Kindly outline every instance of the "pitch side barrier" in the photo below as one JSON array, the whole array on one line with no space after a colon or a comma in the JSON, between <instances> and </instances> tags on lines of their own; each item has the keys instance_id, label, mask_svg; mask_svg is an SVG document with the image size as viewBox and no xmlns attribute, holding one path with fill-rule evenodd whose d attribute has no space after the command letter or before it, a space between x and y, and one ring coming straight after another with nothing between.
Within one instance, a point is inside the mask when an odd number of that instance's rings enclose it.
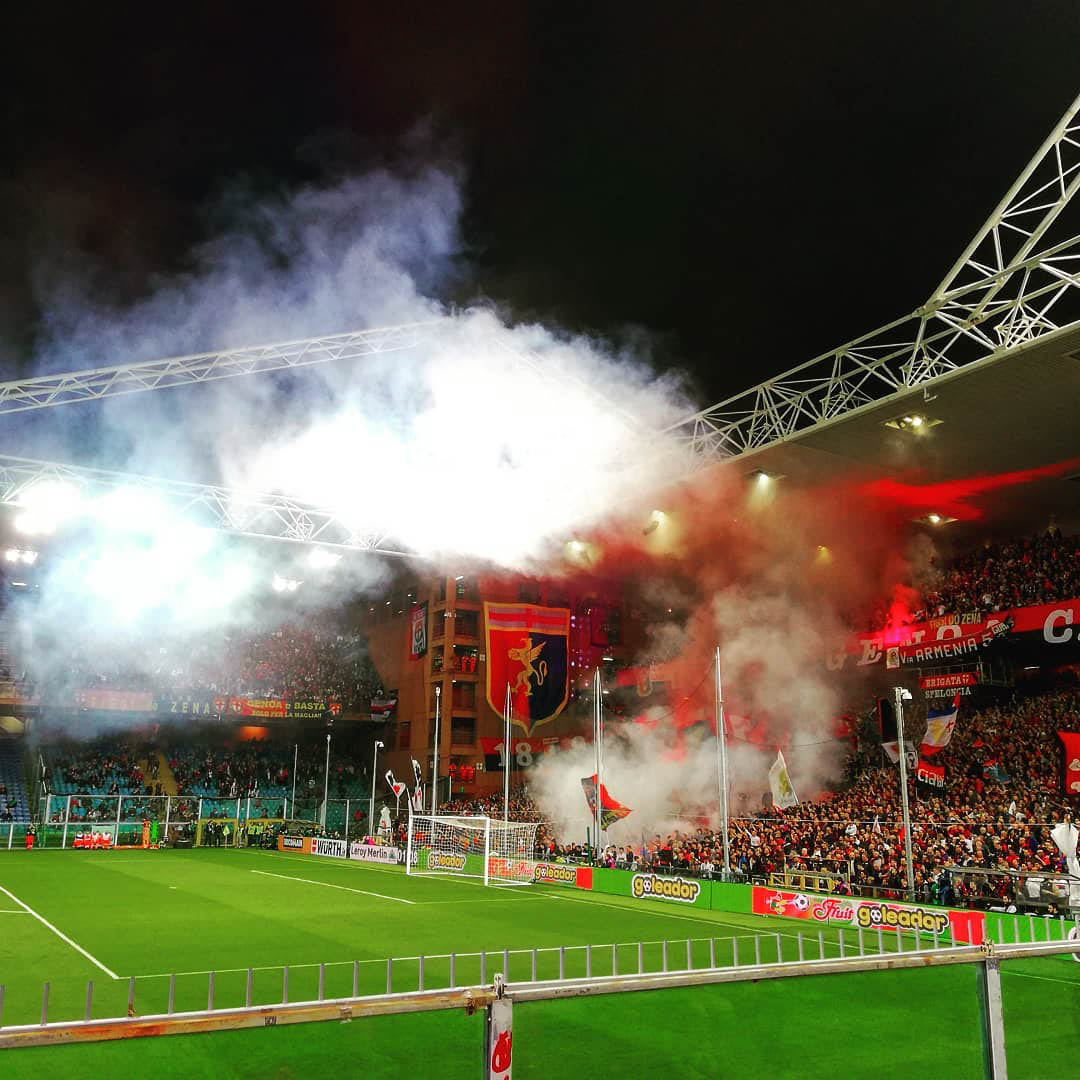
<instances>
[{"instance_id":1,"label":"pitch side barrier","mask_svg":"<svg viewBox=\"0 0 1080 1080\"><path fill-rule=\"evenodd\" d=\"M587 996L827 975L843 975L960 965L975 966L984 1076L1002 1080L1007 1076L1006 1033L1001 984L1001 961L1055 956L1079 958L1080 942L1073 940L1004 945L934 945L933 949L889 952L871 949L860 932L857 954L845 954L840 930L840 957L805 957L801 933L798 961L785 959L777 933L775 961L766 955L757 936L752 963L741 965L737 948L729 961L718 953L716 938L707 939L708 959L701 967L695 961L694 941L687 941L684 961L663 942L661 970L646 968L642 942L624 967L617 944L610 946L610 975L593 970L596 947L586 946L585 974L565 971L565 949L559 949L558 977L538 978L538 950L531 950L531 978L511 981L510 949L496 955L503 969L487 982L485 953L480 954L480 983L471 985L456 982L452 953L448 988L429 989L425 984L425 958L418 956L412 986L402 993L395 979L395 960L386 960L386 993L360 995L360 962L352 962L352 995L328 998L325 993L326 965L319 965L317 998L294 1002L289 995L289 968L284 968L279 1003L253 1004L253 970L248 968L244 1004L225 1008L215 998L215 972L208 972L206 1009L175 1011L176 975L170 977L167 1012L140 1013L135 978L129 979L126 1014L93 1019L93 983L88 983L84 1019L60 1021L49 1020L49 983L43 987L40 1022L3 1025L0 1012L0 1050L141 1037L208 1032L331 1020L341 1022L381 1015L454 1010L469 1015L485 1010L479 1073L488 1080L510 1080L514 1055L547 1054L550 1048L514 1042L514 1006Z\"/></svg>"}]
</instances>

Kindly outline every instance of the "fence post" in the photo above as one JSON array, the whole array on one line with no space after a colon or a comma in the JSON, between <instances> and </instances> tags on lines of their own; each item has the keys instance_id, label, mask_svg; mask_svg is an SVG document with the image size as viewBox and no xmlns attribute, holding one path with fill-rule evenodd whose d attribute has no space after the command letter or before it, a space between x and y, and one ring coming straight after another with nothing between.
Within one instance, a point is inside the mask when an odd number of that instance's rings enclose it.
<instances>
[{"instance_id":1,"label":"fence post","mask_svg":"<svg viewBox=\"0 0 1080 1080\"><path fill-rule=\"evenodd\" d=\"M129 979L129 987L127 1009L127 1013L128 1017L133 1017L135 1014L134 1002L135 994L135 977L131 976Z\"/></svg>"},{"instance_id":2,"label":"fence post","mask_svg":"<svg viewBox=\"0 0 1080 1080\"><path fill-rule=\"evenodd\" d=\"M93 981L89 980L87 984L87 989L84 1013L84 1022L89 1022L92 1014ZM0 987L0 1002L2 1002L2 987Z\"/></svg>"},{"instance_id":3,"label":"fence post","mask_svg":"<svg viewBox=\"0 0 1080 1080\"><path fill-rule=\"evenodd\" d=\"M612 975L618 975L618 963L617 944L612 944Z\"/></svg>"},{"instance_id":4,"label":"fence post","mask_svg":"<svg viewBox=\"0 0 1080 1080\"><path fill-rule=\"evenodd\" d=\"M215 979L215 974L212 970L209 974L208 983L208 999L207 1010L208 1012L213 1011L214 1003Z\"/></svg>"},{"instance_id":5,"label":"fence post","mask_svg":"<svg viewBox=\"0 0 1080 1080\"><path fill-rule=\"evenodd\" d=\"M802 933L800 930L797 935L798 957L799 962L804 962L804 942Z\"/></svg>"},{"instance_id":6,"label":"fence post","mask_svg":"<svg viewBox=\"0 0 1080 1080\"><path fill-rule=\"evenodd\" d=\"M253 969L249 967L246 974L245 1003L245 1007L251 1007L253 995Z\"/></svg>"},{"instance_id":7,"label":"fence post","mask_svg":"<svg viewBox=\"0 0 1080 1080\"><path fill-rule=\"evenodd\" d=\"M980 1002L980 1022L985 1076L993 1080L1007 1077L1007 1070L1001 993L999 960L993 956L988 956L976 965L978 990Z\"/></svg>"},{"instance_id":8,"label":"fence post","mask_svg":"<svg viewBox=\"0 0 1080 1080\"><path fill-rule=\"evenodd\" d=\"M537 964L538 950L534 948L531 955L531 982L537 982Z\"/></svg>"},{"instance_id":9,"label":"fence post","mask_svg":"<svg viewBox=\"0 0 1080 1080\"><path fill-rule=\"evenodd\" d=\"M4 984L0 984L0 1026L2 1026L3 1013L4 993L5 989Z\"/></svg>"},{"instance_id":10,"label":"fence post","mask_svg":"<svg viewBox=\"0 0 1080 1080\"><path fill-rule=\"evenodd\" d=\"M883 943L883 931L880 925L877 929L878 955L882 954L884 950Z\"/></svg>"},{"instance_id":11,"label":"fence post","mask_svg":"<svg viewBox=\"0 0 1080 1080\"><path fill-rule=\"evenodd\" d=\"M839 958L845 958L845 941L843 928L838 929Z\"/></svg>"},{"instance_id":12,"label":"fence post","mask_svg":"<svg viewBox=\"0 0 1080 1080\"><path fill-rule=\"evenodd\" d=\"M715 938L711 937L709 939L709 956L710 958L709 963L710 969L715 969L717 966L716 961Z\"/></svg>"},{"instance_id":13,"label":"fence post","mask_svg":"<svg viewBox=\"0 0 1080 1080\"><path fill-rule=\"evenodd\" d=\"M592 973L592 945L586 945L586 977L591 977Z\"/></svg>"},{"instance_id":14,"label":"fence post","mask_svg":"<svg viewBox=\"0 0 1080 1080\"><path fill-rule=\"evenodd\" d=\"M644 974L643 957L643 943L639 941L638 944L637 954L638 964L638 974Z\"/></svg>"},{"instance_id":15,"label":"fence post","mask_svg":"<svg viewBox=\"0 0 1080 1080\"><path fill-rule=\"evenodd\" d=\"M289 996L289 967L286 965L283 969L282 1004L288 1004Z\"/></svg>"},{"instance_id":16,"label":"fence post","mask_svg":"<svg viewBox=\"0 0 1080 1080\"><path fill-rule=\"evenodd\" d=\"M41 1016L41 1027L47 1025L48 1006L50 987L50 983L46 981L43 985L43 990Z\"/></svg>"},{"instance_id":17,"label":"fence post","mask_svg":"<svg viewBox=\"0 0 1080 1080\"><path fill-rule=\"evenodd\" d=\"M692 939L688 938L686 942L686 949L687 971L693 971L692 945Z\"/></svg>"},{"instance_id":18,"label":"fence post","mask_svg":"<svg viewBox=\"0 0 1080 1080\"><path fill-rule=\"evenodd\" d=\"M513 1033L513 1020L512 1001L509 997L499 996L486 1010L484 1029L484 1055L483 1062L484 1076L509 1076L512 1062L511 1052ZM503 988L501 982L497 980L496 989L501 994Z\"/></svg>"},{"instance_id":19,"label":"fence post","mask_svg":"<svg viewBox=\"0 0 1080 1080\"><path fill-rule=\"evenodd\" d=\"M777 963L783 963L781 934L777 932L776 936L777 954Z\"/></svg>"},{"instance_id":20,"label":"fence post","mask_svg":"<svg viewBox=\"0 0 1080 1080\"><path fill-rule=\"evenodd\" d=\"M565 978L565 947L560 945L559 952L559 979L562 980Z\"/></svg>"},{"instance_id":21,"label":"fence post","mask_svg":"<svg viewBox=\"0 0 1080 1080\"><path fill-rule=\"evenodd\" d=\"M167 1011L170 1015L174 1012L175 998L175 992L176 978L175 974L171 974L170 978Z\"/></svg>"},{"instance_id":22,"label":"fence post","mask_svg":"<svg viewBox=\"0 0 1080 1080\"><path fill-rule=\"evenodd\" d=\"M665 938L662 943L662 971L667 973L668 967L668 943Z\"/></svg>"},{"instance_id":23,"label":"fence post","mask_svg":"<svg viewBox=\"0 0 1080 1080\"><path fill-rule=\"evenodd\" d=\"M418 956L418 991L424 991L425 958L424 955ZM322 984L321 986L322 965L320 965L320 1000L322 1000Z\"/></svg>"},{"instance_id":24,"label":"fence post","mask_svg":"<svg viewBox=\"0 0 1080 1080\"><path fill-rule=\"evenodd\" d=\"M864 931L862 926L859 925L857 931L859 954L861 956L865 955Z\"/></svg>"},{"instance_id":25,"label":"fence post","mask_svg":"<svg viewBox=\"0 0 1080 1080\"><path fill-rule=\"evenodd\" d=\"M487 966L487 954L485 950L481 950L480 955L480 982L482 985L487 983L487 974L486 970Z\"/></svg>"},{"instance_id":26,"label":"fence post","mask_svg":"<svg viewBox=\"0 0 1080 1080\"><path fill-rule=\"evenodd\" d=\"M818 934L819 952L819 959L825 959L825 950L824 935L822 930L819 930Z\"/></svg>"},{"instance_id":27,"label":"fence post","mask_svg":"<svg viewBox=\"0 0 1080 1080\"><path fill-rule=\"evenodd\" d=\"M897 954L903 953L902 934L899 924L896 928L897 950Z\"/></svg>"},{"instance_id":28,"label":"fence post","mask_svg":"<svg viewBox=\"0 0 1080 1080\"><path fill-rule=\"evenodd\" d=\"M456 985L456 953L451 953L449 957L449 973L450 989L454 988Z\"/></svg>"},{"instance_id":29,"label":"fence post","mask_svg":"<svg viewBox=\"0 0 1080 1080\"><path fill-rule=\"evenodd\" d=\"M733 949L733 961L732 966L736 968L739 967L739 962L738 941L737 936L733 935L732 939Z\"/></svg>"},{"instance_id":30,"label":"fence post","mask_svg":"<svg viewBox=\"0 0 1080 1080\"><path fill-rule=\"evenodd\" d=\"M392 958L387 958L386 975L386 994L393 994L393 962Z\"/></svg>"},{"instance_id":31,"label":"fence post","mask_svg":"<svg viewBox=\"0 0 1080 1080\"><path fill-rule=\"evenodd\" d=\"M324 1000L325 992L325 964L320 962L319 969L318 992L318 1000L320 1001Z\"/></svg>"},{"instance_id":32,"label":"fence post","mask_svg":"<svg viewBox=\"0 0 1080 1080\"><path fill-rule=\"evenodd\" d=\"M760 935L754 934L754 960L755 966L760 966L761 962Z\"/></svg>"},{"instance_id":33,"label":"fence post","mask_svg":"<svg viewBox=\"0 0 1080 1080\"><path fill-rule=\"evenodd\" d=\"M509 982L509 950L504 947L503 954L503 975L505 980Z\"/></svg>"}]
</instances>

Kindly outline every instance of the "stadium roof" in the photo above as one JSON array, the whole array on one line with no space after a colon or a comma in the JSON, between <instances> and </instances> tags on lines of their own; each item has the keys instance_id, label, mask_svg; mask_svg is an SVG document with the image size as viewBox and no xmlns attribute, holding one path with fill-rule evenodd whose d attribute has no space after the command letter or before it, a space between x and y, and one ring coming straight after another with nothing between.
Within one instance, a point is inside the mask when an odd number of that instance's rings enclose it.
<instances>
[{"instance_id":1,"label":"stadium roof","mask_svg":"<svg viewBox=\"0 0 1080 1080\"><path fill-rule=\"evenodd\" d=\"M785 478L783 483L821 483L862 472L870 479L886 477L917 485L951 485L973 477L1000 476L1022 470L1036 469L1074 460L1061 474L1003 486L998 490L972 494L967 501L984 513L978 521L957 521L948 531L962 541L988 533L1022 532L1044 527L1053 512L1062 528L1080 530L1080 451L1080 326L1073 325L941 377L924 390L923 386L741 456L734 465ZM903 426L904 417L921 418L920 427Z\"/></svg>"}]
</instances>

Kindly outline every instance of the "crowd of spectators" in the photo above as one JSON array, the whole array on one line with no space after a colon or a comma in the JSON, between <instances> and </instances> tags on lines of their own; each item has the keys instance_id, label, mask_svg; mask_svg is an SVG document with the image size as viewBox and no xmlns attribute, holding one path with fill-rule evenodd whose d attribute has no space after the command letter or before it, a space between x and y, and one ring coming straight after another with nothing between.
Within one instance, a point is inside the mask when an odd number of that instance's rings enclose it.
<instances>
[{"instance_id":1,"label":"crowd of spectators","mask_svg":"<svg viewBox=\"0 0 1080 1080\"><path fill-rule=\"evenodd\" d=\"M1080 730L1080 688L1064 686L969 714L962 709L952 741L933 761L945 766L947 787L941 796L918 798L913 777L909 778L915 894L924 901L964 905L985 895L984 888L946 868L955 867L1045 875L1065 873L1065 862L1049 831L1071 814L1061 788L1062 758L1058 730ZM898 771L877 749L854 759L860 764L846 789L816 802L733 817L729 830L732 870L748 879L766 880L774 872L833 874L837 891L901 898L907 889ZM702 876L718 876L724 864L720 832L703 824L663 834L634 835L630 819L613 830L627 839L603 849L597 861L612 868L649 869ZM539 854L554 860L583 861L591 855L582 843L567 843L543 830L538 837ZM482 799L456 801L446 812L502 815L502 793ZM524 786L512 798L511 818L537 821L541 815ZM1004 902L1012 888L1006 875L992 876L994 889Z\"/></svg>"},{"instance_id":2,"label":"crowd of spectators","mask_svg":"<svg viewBox=\"0 0 1080 1080\"><path fill-rule=\"evenodd\" d=\"M328 618L296 618L259 631L204 631L192 640L150 640L65 642L62 657L50 652L48 677L37 680L66 691L99 688L148 691L161 695L213 695L336 702L348 709L366 709L380 688L379 678L367 651L366 639Z\"/></svg>"},{"instance_id":3,"label":"crowd of spectators","mask_svg":"<svg viewBox=\"0 0 1080 1080\"><path fill-rule=\"evenodd\" d=\"M1024 606L1032 606L1080 597L1080 536L1063 536L1054 523L1044 533L999 544L985 543L982 547L941 565L932 564L916 592L918 599L910 603L913 610L904 612L904 618L914 623L949 615L977 614L982 616ZM877 629L896 619L895 607L888 612L883 606L871 615L869 629Z\"/></svg>"}]
</instances>

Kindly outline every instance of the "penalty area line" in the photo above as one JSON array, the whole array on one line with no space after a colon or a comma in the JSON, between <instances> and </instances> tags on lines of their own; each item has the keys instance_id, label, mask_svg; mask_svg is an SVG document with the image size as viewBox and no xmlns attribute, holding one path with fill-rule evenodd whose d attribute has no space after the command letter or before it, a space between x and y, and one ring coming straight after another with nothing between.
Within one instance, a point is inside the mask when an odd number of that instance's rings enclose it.
<instances>
[{"instance_id":1,"label":"penalty area line","mask_svg":"<svg viewBox=\"0 0 1080 1080\"><path fill-rule=\"evenodd\" d=\"M327 882L252 869L250 872L261 876L268 876L285 880L316 885L324 887L373 897L413 906L417 902L407 899L388 895L366 890L352 888Z\"/></svg>"},{"instance_id":2,"label":"penalty area line","mask_svg":"<svg viewBox=\"0 0 1080 1080\"><path fill-rule=\"evenodd\" d=\"M81 946L62 932L50 922L31 908L6 888L0 885L0 891L22 908L26 914L30 914L49 930L67 944L73 948L106 974L113 980L118 980L120 977Z\"/></svg>"}]
</instances>

